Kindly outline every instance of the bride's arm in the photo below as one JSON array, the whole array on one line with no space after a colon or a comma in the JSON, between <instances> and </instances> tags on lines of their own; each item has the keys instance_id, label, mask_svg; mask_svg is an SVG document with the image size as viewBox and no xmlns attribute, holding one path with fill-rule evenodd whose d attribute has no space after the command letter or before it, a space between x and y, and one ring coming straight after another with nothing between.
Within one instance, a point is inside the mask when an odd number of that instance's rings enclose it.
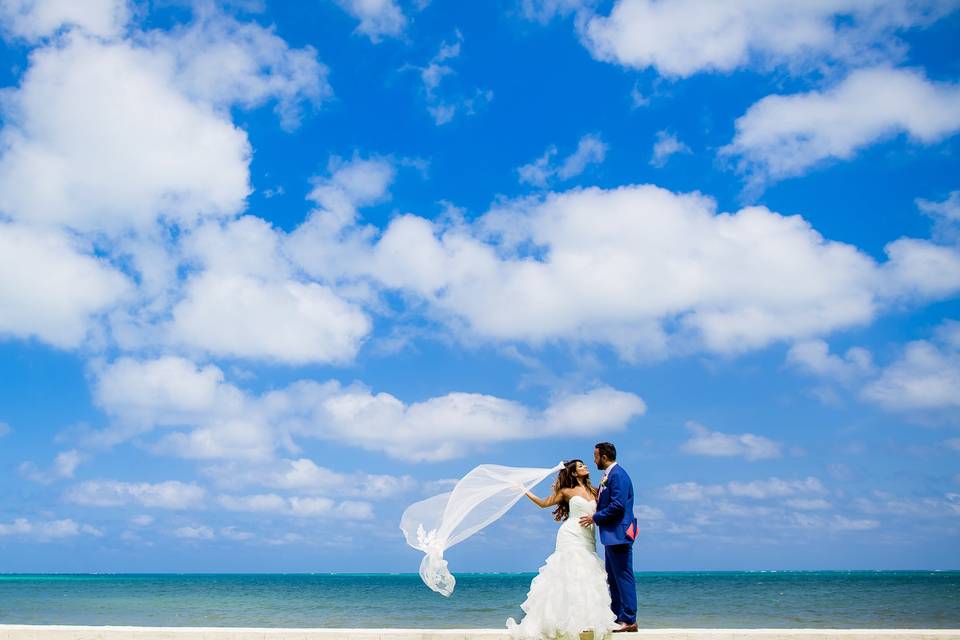
<instances>
[{"instance_id":1,"label":"bride's arm","mask_svg":"<svg viewBox=\"0 0 960 640\"><path fill-rule=\"evenodd\" d=\"M553 495L545 499L540 499L535 495L528 491L524 493L532 502L541 508L546 508L555 505L564 500L564 496L559 493Z\"/></svg>"}]
</instances>

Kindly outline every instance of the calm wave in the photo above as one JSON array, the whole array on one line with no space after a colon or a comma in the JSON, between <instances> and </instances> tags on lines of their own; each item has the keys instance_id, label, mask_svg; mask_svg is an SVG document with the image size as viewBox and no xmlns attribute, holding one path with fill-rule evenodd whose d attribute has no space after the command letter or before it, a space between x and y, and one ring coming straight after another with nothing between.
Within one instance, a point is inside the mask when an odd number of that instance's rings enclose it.
<instances>
[{"instance_id":1,"label":"calm wave","mask_svg":"<svg viewBox=\"0 0 960 640\"><path fill-rule=\"evenodd\" d=\"M355 574L331 575L286 574L188 575L164 574L136 575L6 575L0 575L0 623L173 626L500 628L508 616L521 617L519 608L534 574L459 574L457 591L448 600L428 590L416 575ZM890 572L766 572L638 573L639 624L644 627L669 627L960 628L960 572Z\"/></svg>"}]
</instances>

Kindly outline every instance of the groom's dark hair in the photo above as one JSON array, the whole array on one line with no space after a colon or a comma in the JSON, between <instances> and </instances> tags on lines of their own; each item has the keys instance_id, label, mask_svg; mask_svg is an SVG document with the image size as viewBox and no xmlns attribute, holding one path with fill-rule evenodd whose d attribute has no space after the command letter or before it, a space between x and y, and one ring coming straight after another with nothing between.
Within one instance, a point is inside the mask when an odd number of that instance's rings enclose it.
<instances>
[{"instance_id":1,"label":"groom's dark hair","mask_svg":"<svg viewBox=\"0 0 960 640\"><path fill-rule=\"evenodd\" d=\"M612 443L606 442L602 442L595 445L595 447L598 451L601 456L606 458L611 461L616 461L616 447Z\"/></svg>"}]
</instances>

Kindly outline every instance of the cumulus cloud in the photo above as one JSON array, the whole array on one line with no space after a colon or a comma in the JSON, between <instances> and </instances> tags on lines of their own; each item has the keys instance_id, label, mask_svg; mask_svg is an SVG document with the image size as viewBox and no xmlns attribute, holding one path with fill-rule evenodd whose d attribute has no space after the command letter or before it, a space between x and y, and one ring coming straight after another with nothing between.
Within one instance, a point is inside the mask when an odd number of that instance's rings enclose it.
<instances>
[{"instance_id":1,"label":"cumulus cloud","mask_svg":"<svg viewBox=\"0 0 960 640\"><path fill-rule=\"evenodd\" d=\"M21 475L31 481L43 484L49 484L60 479L73 478L77 467L84 459L84 455L74 448L57 454L51 467L47 470L40 469L33 462L27 461L20 465L19 470Z\"/></svg>"},{"instance_id":2,"label":"cumulus cloud","mask_svg":"<svg viewBox=\"0 0 960 640\"><path fill-rule=\"evenodd\" d=\"M945 516L955 516L960 515L960 494L949 491L939 495L931 495L916 497L905 497L881 490L873 490L869 496L861 497L854 500L854 504L862 513L875 516L880 515L886 515L909 518L913 520L918 518L929 519Z\"/></svg>"},{"instance_id":3,"label":"cumulus cloud","mask_svg":"<svg viewBox=\"0 0 960 640\"><path fill-rule=\"evenodd\" d=\"M692 437L681 445L681 450L690 454L714 457L742 457L749 461L776 458L782 457L782 444L762 436L748 433L740 434L729 434L713 431L702 425L693 421L688 421L685 426L692 433Z\"/></svg>"},{"instance_id":4,"label":"cumulus cloud","mask_svg":"<svg viewBox=\"0 0 960 640\"><path fill-rule=\"evenodd\" d=\"M705 485L697 482L684 482L670 484L660 489L659 494L666 500L686 502L699 502L722 496L746 497L761 500L807 494L821 494L827 491L819 479L812 476L803 479L785 480L774 476L765 480L745 481L731 481L724 484Z\"/></svg>"},{"instance_id":5,"label":"cumulus cloud","mask_svg":"<svg viewBox=\"0 0 960 640\"><path fill-rule=\"evenodd\" d=\"M736 159L740 171L748 175L754 185L801 174L825 160L848 160L867 145L904 133L917 144L931 144L960 131L960 84L930 81L920 70L881 67L854 70L834 87L797 94L767 96L750 107L736 122L736 133L732 142L721 150L721 154Z\"/></svg>"},{"instance_id":6,"label":"cumulus cloud","mask_svg":"<svg viewBox=\"0 0 960 640\"><path fill-rule=\"evenodd\" d=\"M794 498L786 501L785 504L792 508L805 511L814 510L827 510L833 507L831 503L822 498Z\"/></svg>"},{"instance_id":7,"label":"cumulus cloud","mask_svg":"<svg viewBox=\"0 0 960 640\"><path fill-rule=\"evenodd\" d=\"M805 2L785 5L753 0L732 0L720 3L707 0L682 0L671 2L652 0L616 0L608 15L583 15L578 22L581 40L595 58L635 69L655 68L662 76L685 77L701 72L729 72L742 68L768 69L778 67L799 72L828 63L859 64L900 58L904 45L894 36L898 31L930 23L954 9L951 3L935 1L904 3L897 0ZM548 9L566 4L549 2L543 6ZM559 12L552 10L538 14L552 16Z\"/></svg>"},{"instance_id":8,"label":"cumulus cloud","mask_svg":"<svg viewBox=\"0 0 960 640\"><path fill-rule=\"evenodd\" d=\"M579 12L592 7L596 4L596 0L520 0L520 12L526 19L533 20L544 24L557 17Z\"/></svg>"},{"instance_id":9,"label":"cumulus cloud","mask_svg":"<svg viewBox=\"0 0 960 640\"><path fill-rule=\"evenodd\" d=\"M436 125L444 125L452 121L457 114L472 115L492 100L493 92L487 89L475 88L459 94L452 93L448 90L440 90L444 80L455 77L457 73L448 61L460 56L463 37L458 30L454 42L443 42L437 54L423 67L411 67L418 71L423 85L428 110Z\"/></svg>"},{"instance_id":10,"label":"cumulus cloud","mask_svg":"<svg viewBox=\"0 0 960 640\"><path fill-rule=\"evenodd\" d=\"M357 32L367 36L373 42L378 44L384 36L397 37L401 35L407 23L406 17L395 0L336 0L337 4L346 12L361 22L356 28Z\"/></svg>"},{"instance_id":11,"label":"cumulus cloud","mask_svg":"<svg viewBox=\"0 0 960 640\"><path fill-rule=\"evenodd\" d=\"M557 148L551 145L540 158L531 163L522 166L517 169L520 182L543 188L555 178L566 180L583 173L590 164L601 164L605 158L608 146L598 134L585 134L579 141L576 149L561 162L557 164L552 161L557 154Z\"/></svg>"},{"instance_id":12,"label":"cumulus cloud","mask_svg":"<svg viewBox=\"0 0 960 640\"><path fill-rule=\"evenodd\" d=\"M83 534L99 537L103 536L103 531L91 525L78 523L71 519L66 519L42 521L32 521L26 518L17 518L10 523L0 523L0 536L14 536L24 538L36 542L48 542L69 537L74 537Z\"/></svg>"},{"instance_id":13,"label":"cumulus cloud","mask_svg":"<svg viewBox=\"0 0 960 640\"><path fill-rule=\"evenodd\" d=\"M66 225L81 231L119 232L128 228L145 228L161 217L173 223L188 224L205 215L230 215L240 210L248 191L249 145L245 134L206 105L196 103L175 87L172 59L126 42L106 43L72 36L64 46L36 50L20 85L4 102L5 125L0 133L3 149L0 161L0 210L15 218L36 223Z\"/></svg>"},{"instance_id":14,"label":"cumulus cloud","mask_svg":"<svg viewBox=\"0 0 960 640\"><path fill-rule=\"evenodd\" d=\"M915 201L918 208L921 212L933 219L934 223L934 237L947 242L956 242L960 237L960 190L955 190L950 192L946 199L941 201L935 201L919 198Z\"/></svg>"},{"instance_id":15,"label":"cumulus cloud","mask_svg":"<svg viewBox=\"0 0 960 640\"><path fill-rule=\"evenodd\" d=\"M656 133L656 140L654 145L650 164L656 167L663 167L671 156L684 153L692 153L691 149L674 135L665 130L661 130Z\"/></svg>"},{"instance_id":16,"label":"cumulus cloud","mask_svg":"<svg viewBox=\"0 0 960 640\"><path fill-rule=\"evenodd\" d=\"M103 258L93 255L93 249L89 244L58 230L0 221L0 335L21 338L36 338L62 348L78 347L94 334L98 321L131 291L131 282Z\"/></svg>"},{"instance_id":17,"label":"cumulus cloud","mask_svg":"<svg viewBox=\"0 0 960 640\"><path fill-rule=\"evenodd\" d=\"M102 442L117 443L156 428L176 429L161 436L154 449L190 458L270 460L277 446L296 451L295 437L330 439L409 460L442 460L461 456L485 444L550 436L589 435L623 429L630 420L645 413L645 402L634 394L602 386L583 393L558 396L541 412L514 401L482 394L456 392L408 404L387 393L376 393L357 383L346 387L335 381L322 383L305 379L257 397L223 381L222 371L211 365L201 368L182 358L169 357L139 362L126 357L97 371L95 400L113 419L114 425L96 436ZM278 486L305 486L322 480L324 473L313 465L300 462L276 470L266 480ZM381 479L367 477L371 493Z\"/></svg>"},{"instance_id":18,"label":"cumulus cloud","mask_svg":"<svg viewBox=\"0 0 960 640\"><path fill-rule=\"evenodd\" d=\"M645 412L643 401L634 394L603 388L556 399L541 413L519 403L489 395L456 392L408 404L387 393L375 393L358 385L345 388L334 382L323 384L301 382L289 388L290 398L298 412L311 418L298 420L297 432L303 435L323 438L330 437L367 449L383 451L394 457L415 461L435 461L459 457L487 444L552 436L598 434L623 429L629 421Z\"/></svg>"},{"instance_id":19,"label":"cumulus cloud","mask_svg":"<svg viewBox=\"0 0 960 640\"><path fill-rule=\"evenodd\" d=\"M328 68L318 60L316 50L310 45L297 49L275 34L273 27L267 28L255 22L241 22L209 6L201 4L194 7L195 18L188 26L181 26L170 31L150 31L143 38L156 51L172 56L176 66L175 85L193 99L211 105L220 112L235 106L249 109L258 107L270 101L276 101L275 111L283 128L290 132L298 127L305 109L317 107L334 94L327 80Z\"/></svg>"},{"instance_id":20,"label":"cumulus cloud","mask_svg":"<svg viewBox=\"0 0 960 640\"><path fill-rule=\"evenodd\" d=\"M169 337L173 341L214 355L273 360L294 364L317 362L346 362L352 360L372 325L363 310L341 298L327 287L314 283L289 280L273 281L230 273L205 272L189 280L186 286L185 299L175 306Z\"/></svg>"},{"instance_id":21,"label":"cumulus cloud","mask_svg":"<svg viewBox=\"0 0 960 640\"><path fill-rule=\"evenodd\" d=\"M874 371L871 353L862 347L853 347L847 350L843 356L832 354L827 343L819 339L798 342L792 346L787 355L787 363L805 372L847 383L858 380Z\"/></svg>"},{"instance_id":22,"label":"cumulus cloud","mask_svg":"<svg viewBox=\"0 0 960 640\"><path fill-rule=\"evenodd\" d=\"M245 541L254 538L254 534L250 532L240 530L233 526L226 527L222 527L219 531L220 536L225 539L235 541Z\"/></svg>"},{"instance_id":23,"label":"cumulus cloud","mask_svg":"<svg viewBox=\"0 0 960 640\"><path fill-rule=\"evenodd\" d=\"M34 42L50 36L63 29L77 28L89 34L105 38L115 37L121 34L130 16L128 0L86 0L82 2L76 2L72 0L1 0L0 5L0 25L6 34Z\"/></svg>"},{"instance_id":24,"label":"cumulus cloud","mask_svg":"<svg viewBox=\"0 0 960 640\"><path fill-rule=\"evenodd\" d=\"M79 230L117 233L129 228L143 230L159 219L186 226L204 217L229 216L241 210L249 190L248 165L251 153L246 134L230 123L230 107L251 108L275 99L282 123L290 129L297 124L303 104L318 104L330 94L325 71L312 48L293 49L269 30L201 7L193 21L166 32L139 33L128 39L107 42L72 32L61 42L34 50L18 88L10 92L3 104L4 126L0 134L3 147L0 164L0 210L18 219L69 226Z\"/></svg>"},{"instance_id":25,"label":"cumulus cloud","mask_svg":"<svg viewBox=\"0 0 960 640\"><path fill-rule=\"evenodd\" d=\"M70 488L64 496L67 501L84 506L109 507L132 505L154 508L181 510L202 507L206 489L194 483L185 483L178 481L168 481L156 483L133 483L110 480L93 480L83 482Z\"/></svg>"},{"instance_id":26,"label":"cumulus cloud","mask_svg":"<svg viewBox=\"0 0 960 640\"><path fill-rule=\"evenodd\" d=\"M399 476L361 472L344 473L320 466L308 458L293 459L284 459L262 465L240 464L230 462L206 467L202 470L222 487L237 488L253 485L308 494L326 493L334 490L340 495L377 499L389 498L412 490L419 485L410 475Z\"/></svg>"},{"instance_id":27,"label":"cumulus cloud","mask_svg":"<svg viewBox=\"0 0 960 640\"><path fill-rule=\"evenodd\" d=\"M589 188L501 202L472 224L432 222L414 215L397 216L382 233L370 227L337 228L334 237L313 219L292 236L309 242L326 258L312 260L305 250L292 252L310 273L371 282L380 288L401 290L427 302L432 316L466 335L502 341L522 341L536 345L559 340L610 345L626 360L650 359L699 350L731 354L760 348L781 340L795 341L815 338L843 328L866 325L888 304L946 297L960 289L960 257L954 249L904 237L887 246L889 259L880 263L851 245L827 240L799 216L785 216L762 207L748 207L732 213L719 213L713 200L699 193L678 194L652 185L631 185L609 190Z\"/></svg>"},{"instance_id":28,"label":"cumulus cloud","mask_svg":"<svg viewBox=\"0 0 960 640\"><path fill-rule=\"evenodd\" d=\"M171 535L178 538L189 540L210 540L215 538L215 534L211 528L207 526L182 526L171 531Z\"/></svg>"},{"instance_id":29,"label":"cumulus cloud","mask_svg":"<svg viewBox=\"0 0 960 640\"><path fill-rule=\"evenodd\" d=\"M272 102L284 128L294 129L306 107L319 105L331 94L326 71L311 47L291 48L268 27L238 21L206 4L196 5L193 18L166 31L131 30L107 39L104 29L84 28L80 18L126 10L126 3L7 2L1 10L25 20L49 21L55 31L64 25L66 33L32 50L27 69L3 100L0 139L0 245L14 244L0 254L15 263L0 268L0 303L11 312L0 315L0 333L37 338L60 347L78 347L99 325L102 315L110 313L110 336L128 346L159 342L149 326L156 318L169 316L168 302L178 284L177 248L170 246L171 239L205 221L231 218L243 209L250 189L248 167L251 150L245 133L231 123L231 108L253 109ZM317 298L310 292L305 297L312 310ZM278 295L277 291L264 284L265 296ZM125 271L139 285L132 292Z\"/></svg>"},{"instance_id":30,"label":"cumulus cloud","mask_svg":"<svg viewBox=\"0 0 960 640\"><path fill-rule=\"evenodd\" d=\"M948 320L939 327L933 340L918 340L907 343L899 357L880 371L879 376L866 384L860 393L865 400L875 403L888 410L901 411L939 411L960 409L960 322Z\"/></svg>"},{"instance_id":31,"label":"cumulus cloud","mask_svg":"<svg viewBox=\"0 0 960 640\"><path fill-rule=\"evenodd\" d=\"M369 520L374 516L371 503L356 501L345 501L337 502L327 497L299 496L283 497L276 494L254 494L241 496L223 495L219 496L218 500L221 506L230 511L270 513L302 517L359 520Z\"/></svg>"}]
</instances>

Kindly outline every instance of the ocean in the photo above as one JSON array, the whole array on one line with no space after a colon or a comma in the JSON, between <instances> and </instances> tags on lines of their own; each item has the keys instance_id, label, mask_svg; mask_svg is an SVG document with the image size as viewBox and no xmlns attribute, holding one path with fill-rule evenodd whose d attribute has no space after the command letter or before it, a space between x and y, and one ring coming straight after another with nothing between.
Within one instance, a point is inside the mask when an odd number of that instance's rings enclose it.
<instances>
[{"instance_id":1,"label":"ocean","mask_svg":"<svg viewBox=\"0 0 960 640\"><path fill-rule=\"evenodd\" d=\"M42 575L1 574L0 579L0 624L37 624L369 628L500 628L509 616L521 618L520 606L534 574L458 574L457 590L447 599L427 589L416 574L118 574ZM960 628L960 571L862 571L786 572L653 572L637 573L640 627L757 628L761 627L858 628Z\"/></svg>"}]
</instances>

